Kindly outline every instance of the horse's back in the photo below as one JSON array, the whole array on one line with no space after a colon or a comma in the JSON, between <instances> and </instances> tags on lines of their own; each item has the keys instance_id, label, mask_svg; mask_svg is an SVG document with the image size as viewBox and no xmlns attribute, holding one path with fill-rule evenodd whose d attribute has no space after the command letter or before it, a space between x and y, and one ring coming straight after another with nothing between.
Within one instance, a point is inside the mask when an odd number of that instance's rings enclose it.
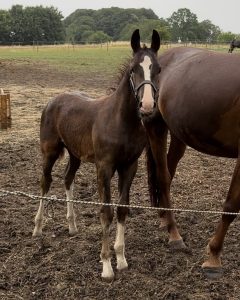
<instances>
[{"instance_id":1,"label":"horse's back","mask_svg":"<svg viewBox=\"0 0 240 300\"><path fill-rule=\"evenodd\" d=\"M49 101L47 105L43 111L41 121L41 125L44 126L48 123L48 125L53 122L56 127L60 127L67 122L69 126L75 126L75 125L79 126L79 123L83 123L84 121L88 124L93 121L101 105L101 101L96 100L89 97L87 95L80 92L67 92L69 93L64 93L57 96Z\"/></svg>"},{"instance_id":2,"label":"horse's back","mask_svg":"<svg viewBox=\"0 0 240 300\"><path fill-rule=\"evenodd\" d=\"M240 56L224 54L193 48L176 48L164 53L160 58L160 63L163 67L160 76L160 81L159 108L164 118L170 129L177 137L187 144L203 152L215 155L231 157L237 156L240 131Z\"/></svg>"},{"instance_id":3,"label":"horse's back","mask_svg":"<svg viewBox=\"0 0 240 300\"><path fill-rule=\"evenodd\" d=\"M87 95L80 92L69 92L61 94L49 101L49 102L43 111L41 119L40 132L40 140L42 147L46 144L53 144L62 143L67 147L70 152L80 159L83 159L93 161L92 131L92 128L98 113L104 101L90 98ZM85 158L82 156L84 152Z\"/></svg>"}]
</instances>

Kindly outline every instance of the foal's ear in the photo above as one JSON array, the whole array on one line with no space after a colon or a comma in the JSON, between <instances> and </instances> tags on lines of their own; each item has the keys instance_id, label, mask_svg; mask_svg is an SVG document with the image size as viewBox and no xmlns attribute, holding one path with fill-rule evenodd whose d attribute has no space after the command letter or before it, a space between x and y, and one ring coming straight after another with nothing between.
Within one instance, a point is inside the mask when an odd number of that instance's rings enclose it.
<instances>
[{"instance_id":1,"label":"foal's ear","mask_svg":"<svg viewBox=\"0 0 240 300\"><path fill-rule=\"evenodd\" d=\"M133 50L134 54L135 53L140 49L140 38L139 29L136 29L133 33L131 39L131 46Z\"/></svg>"},{"instance_id":2,"label":"foal's ear","mask_svg":"<svg viewBox=\"0 0 240 300\"><path fill-rule=\"evenodd\" d=\"M153 29L152 37L151 48L154 52L157 52L159 50L161 41L160 42L160 37L159 33L155 30Z\"/></svg>"}]
</instances>

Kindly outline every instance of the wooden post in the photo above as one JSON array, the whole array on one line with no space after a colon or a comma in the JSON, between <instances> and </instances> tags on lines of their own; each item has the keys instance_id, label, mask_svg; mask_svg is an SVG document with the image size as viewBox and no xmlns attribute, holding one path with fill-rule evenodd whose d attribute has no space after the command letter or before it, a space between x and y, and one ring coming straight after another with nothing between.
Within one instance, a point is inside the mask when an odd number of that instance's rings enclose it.
<instances>
[{"instance_id":1,"label":"wooden post","mask_svg":"<svg viewBox=\"0 0 240 300\"><path fill-rule=\"evenodd\" d=\"M1 127L2 129L6 129L11 126L11 108L10 95L9 91L4 91L1 87L0 92L0 119Z\"/></svg>"}]
</instances>

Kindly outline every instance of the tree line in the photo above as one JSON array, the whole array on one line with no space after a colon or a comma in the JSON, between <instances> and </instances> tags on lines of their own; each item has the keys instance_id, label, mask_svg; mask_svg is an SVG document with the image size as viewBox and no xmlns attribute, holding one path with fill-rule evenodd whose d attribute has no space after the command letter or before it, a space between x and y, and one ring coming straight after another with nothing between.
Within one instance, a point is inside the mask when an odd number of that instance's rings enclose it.
<instances>
[{"instance_id":1,"label":"tree line","mask_svg":"<svg viewBox=\"0 0 240 300\"><path fill-rule=\"evenodd\" d=\"M185 8L179 9L166 19L160 18L156 15L152 9L126 9L115 7L96 10L90 9L78 9L64 19L62 14L56 7L48 7L38 6L25 8L21 5L13 5L10 10L0 10L0 43L5 44L10 44L20 42L23 44L31 44L37 41L44 43L63 43L67 42L74 43L100 43L112 41L129 41L131 34L136 28L140 28L142 40L146 42L150 41L152 29L156 29L160 34L163 41L182 42L228 42L235 38L240 38L240 35L232 32L224 32L217 26L213 24L210 20L206 20L199 22L196 14L192 13L189 9Z\"/></svg>"}]
</instances>

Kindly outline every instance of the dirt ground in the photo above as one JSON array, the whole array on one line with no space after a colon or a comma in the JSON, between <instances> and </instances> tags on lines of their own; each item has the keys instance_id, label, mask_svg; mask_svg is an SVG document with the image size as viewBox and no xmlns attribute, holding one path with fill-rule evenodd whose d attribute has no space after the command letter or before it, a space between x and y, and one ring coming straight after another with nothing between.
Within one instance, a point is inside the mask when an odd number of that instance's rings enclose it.
<instances>
[{"instance_id":1,"label":"dirt ground","mask_svg":"<svg viewBox=\"0 0 240 300\"><path fill-rule=\"evenodd\" d=\"M111 283L106 283L101 280L101 265L99 257L101 245L101 228L99 220L99 207L75 204L79 233L73 237L68 236L65 203L54 203L54 217L46 215L43 238L37 239L32 238L33 220L38 207L38 201L20 196L8 195L0 197L0 299L82 299L86 300L113 299L172 299L194 300L211 299L240 299L240 284L239 217L232 225L226 237L223 255L223 264L224 272L222 278L214 280L207 279L202 272L201 265L204 260L207 242L213 233L220 216L207 214L187 213L176 213L176 217L181 233L188 248L186 252L172 252L168 245L167 233L159 229L159 219L156 211L132 209L127 223L126 244L126 255L129 265L129 270L120 273L116 272L116 279ZM39 148L39 122L42 109L52 96L67 90L81 90L93 96L103 95L109 86L108 80L100 76L85 78L75 74L65 74L36 63L32 65L28 60L20 62L10 61L1 62L0 86L11 90L12 108L12 128L0 131L0 187L9 191L19 191L39 195L39 180L41 172L41 158ZM178 168L172 187L172 198L174 207L205 210L221 210L230 182L235 160L210 157L188 149ZM77 174L76 178L75 193L76 199L84 199L96 193L96 178L95 167L90 164L83 164ZM139 159L139 168L131 189L131 204L149 205L144 155ZM66 159L57 163L54 169L51 194L64 199L63 174ZM113 198L116 202L116 177L113 181ZM112 226L112 245L115 237L115 226ZM114 271L116 267L115 257L113 252Z\"/></svg>"}]
</instances>

